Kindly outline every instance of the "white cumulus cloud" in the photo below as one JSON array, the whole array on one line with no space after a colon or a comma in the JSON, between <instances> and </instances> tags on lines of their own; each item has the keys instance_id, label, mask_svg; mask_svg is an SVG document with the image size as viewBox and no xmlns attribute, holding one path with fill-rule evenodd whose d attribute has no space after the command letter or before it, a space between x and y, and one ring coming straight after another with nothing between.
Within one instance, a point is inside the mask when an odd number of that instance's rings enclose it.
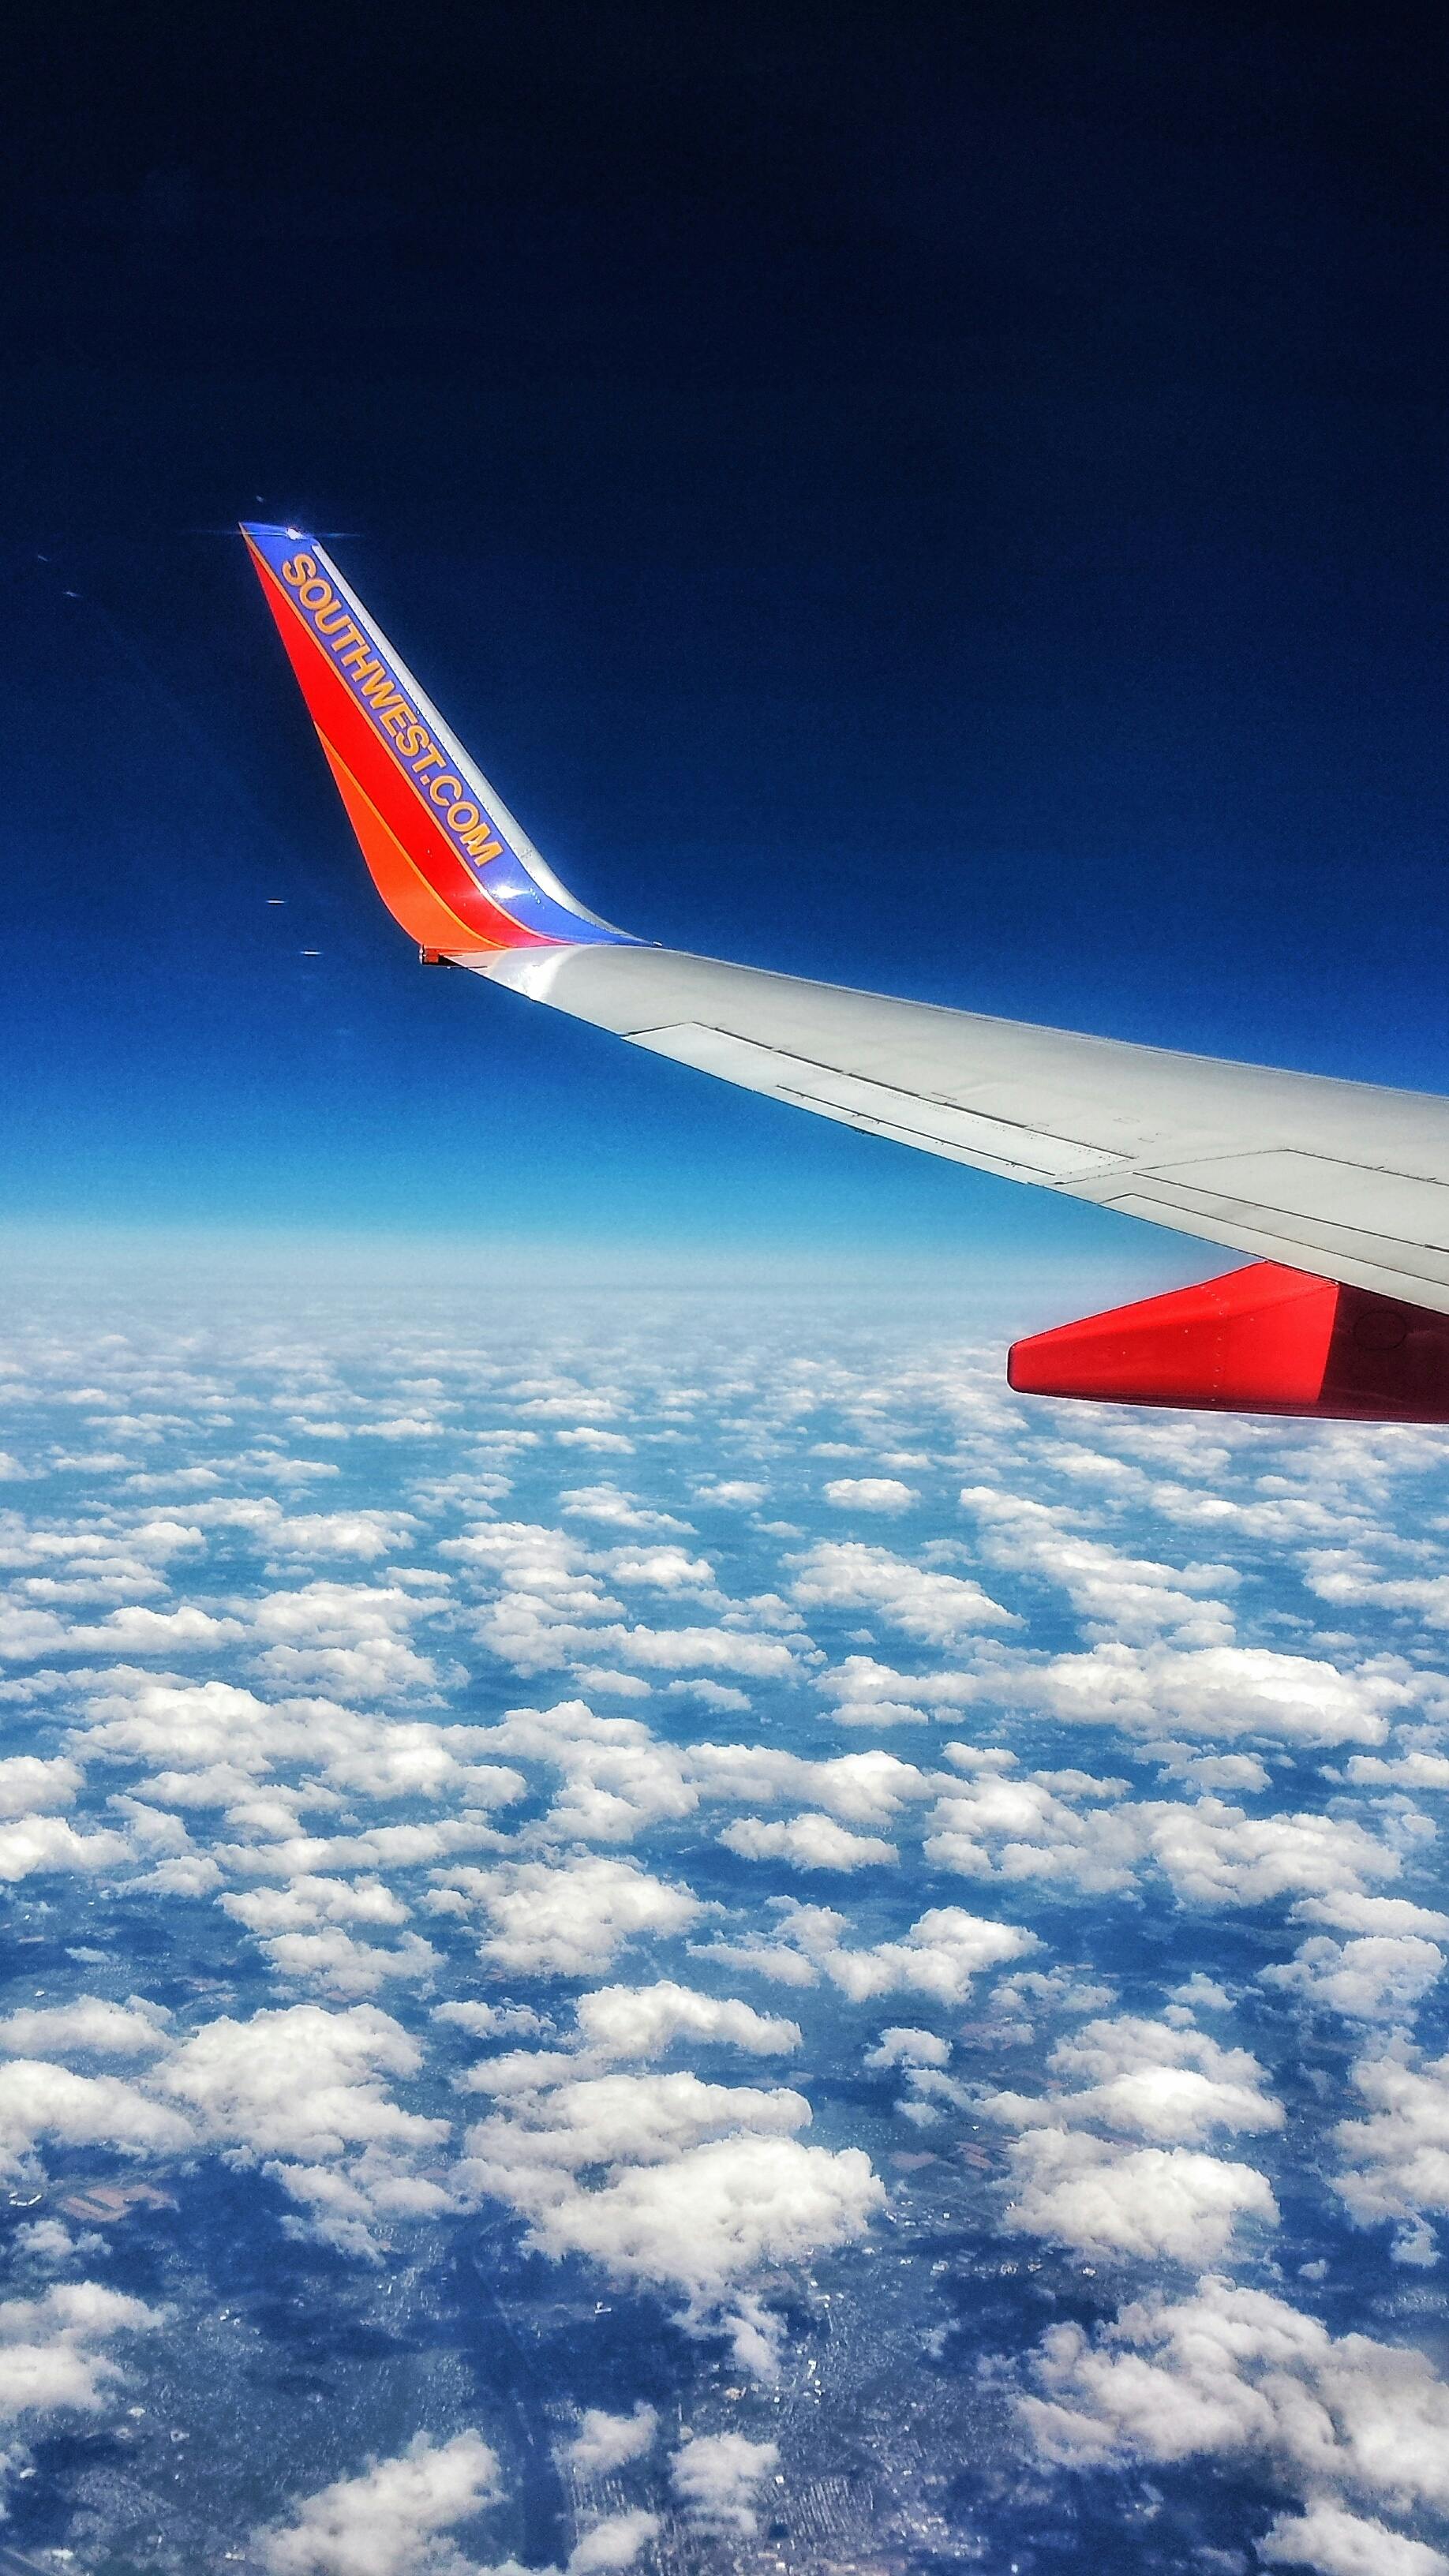
<instances>
[{"instance_id":1,"label":"white cumulus cloud","mask_svg":"<svg viewBox=\"0 0 1449 2576\"><path fill-rule=\"evenodd\" d=\"M933 1646L950 1647L984 1627L1020 1625L1019 1620L974 1582L947 1573L919 1567L881 1547L848 1541L819 1543L796 1560L792 1597L802 1608L873 1612L908 1636Z\"/></svg>"},{"instance_id":2,"label":"white cumulus cloud","mask_svg":"<svg viewBox=\"0 0 1449 2576\"><path fill-rule=\"evenodd\" d=\"M797 1870L852 1870L899 1861L898 1847L885 1839L852 1832L827 1816L807 1813L785 1820L739 1819L723 1829L718 1839L740 1857L756 1860L778 1859Z\"/></svg>"},{"instance_id":3,"label":"white cumulus cloud","mask_svg":"<svg viewBox=\"0 0 1449 2576\"><path fill-rule=\"evenodd\" d=\"M54 2410L98 2412L123 2376L123 2366L108 2348L116 2337L156 2331L165 2324L164 2312L91 2281L53 2285L40 2299L17 2298L0 2303L0 2422L46 2417Z\"/></svg>"},{"instance_id":4,"label":"white cumulus cloud","mask_svg":"<svg viewBox=\"0 0 1449 2576\"><path fill-rule=\"evenodd\" d=\"M494 1871L466 1873L465 1891L481 1904L494 1928L484 1943L485 1954L499 1965L527 1975L589 1976L606 1972L624 1947L635 1939L678 1933L694 1926L704 1909L692 1891L656 1878L631 1862L590 1856L556 1864L529 1861L504 1863Z\"/></svg>"},{"instance_id":5,"label":"white cumulus cloud","mask_svg":"<svg viewBox=\"0 0 1449 2576\"><path fill-rule=\"evenodd\" d=\"M781 2017L762 2014L741 2000L711 1996L666 1980L644 1987L612 1986L582 1996L575 2009L579 2035L587 2047L602 2056L645 2059L659 2056L682 2036L732 2046L754 2055L788 2054L803 2045L799 2025Z\"/></svg>"},{"instance_id":6,"label":"white cumulus cloud","mask_svg":"<svg viewBox=\"0 0 1449 2576\"><path fill-rule=\"evenodd\" d=\"M445 2535L493 2501L498 2493L496 2456L478 2433L470 2428L439 2444L420 2432L398 2457L374 2461L357 2477L337 2481L300 2502L290 2523L258 2531L253 2544L269 2576L470 2576L470 2569Z\"/></svg>"},{"instance_id":7,"label":"white cumulus cloud","mask_svg":"<svg viewBox=\"0 0 1449 2576\"><path fill-rule=\"evenodd\" d=\"M645 2455L652 2449L657 2435L658 2419L655 2408L639 2400L629 2414L619 2416L597 2408L585 2409L578 2434L566 2445L565 2456L577 2473L600 2476Z\"/></svg>"},{"instance_id":8,"label":"white cumulus cloud","mask_svg":"<svg viewBox=\"0 0 1449 2576\"><path fill-rule=\"evenodd\" d=\"M825 1500L835 1508L885 1515L896 1515L911 1508L919 1499L917 1491L898 1479L885 1477L834 1478L825 1484Z\"/></svg>"},{"instance_id":9,"label":"white cumulus cloud","mask_svg":"<svg viewBox=\"0 0 1449 2576\"><path fill-rule=\"evenodd\" d=\"M1195 2458L1258 2459L1315 2507L1351 2504L1403 2512L1449 2504L1449 2389L1422 2352L1351 2333L1335 2339L1321 2323L1271 2294L1209 2275L1185 2300L1155 2296L1133 2304L1094 2337L1073 2323L1051 2328L1031 2364L1035 2388L1018 2402L1026 2427L1046 2460L1084 2466L1179 2462ZM1337 2541L1360 2546L1359 2566L1374 2569L1365 2538L1339 2525Z\"/></svg>"},{"instance_id":10,"label":"white cumulus cloud","mask_svg":"<svg viewBox=\"0 0 1449 2576\"><path fill-rule=\"evenodd\" d=\"M670 2480L679 2503L690 2519L706 2530L752 2537L759 2521L754 2501L760 2488L778 2467L779 2449L773 2442L754 2443L738 2433L692 2436L684 2441L671 2459Z\"/></svg>"}]
</instances>

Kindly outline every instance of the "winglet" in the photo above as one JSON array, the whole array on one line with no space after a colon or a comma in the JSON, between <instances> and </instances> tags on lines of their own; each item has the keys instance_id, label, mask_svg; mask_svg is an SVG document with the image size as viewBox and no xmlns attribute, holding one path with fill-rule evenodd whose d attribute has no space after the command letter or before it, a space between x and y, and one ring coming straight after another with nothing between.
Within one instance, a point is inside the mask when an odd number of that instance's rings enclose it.
<instances>
[{"instance_id":1,"label":"winglet","mask_svg":"<svg viewBox=\"0 0 1449 2576\"><path fill-rule=\"evenodd\" d=\"M242 524L243 535L371 875L394 917L427 954L455 957L519 948L638 943L594 915L567 892L453 735L316 539L293 528Z\"/></svg>"}]
</instances>

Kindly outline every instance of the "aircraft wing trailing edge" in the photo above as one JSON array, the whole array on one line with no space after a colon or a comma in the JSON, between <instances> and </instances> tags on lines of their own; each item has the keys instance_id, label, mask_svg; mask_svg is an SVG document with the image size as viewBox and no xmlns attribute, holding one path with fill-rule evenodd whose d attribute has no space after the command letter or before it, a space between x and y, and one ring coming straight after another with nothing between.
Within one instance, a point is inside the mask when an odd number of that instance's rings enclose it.
<instances>
[{"instance_id":1,"label":"aircraft wing trailing edge","mask_svg":"<svg viewBox=\"0 0 1449 2576\"><path fill-rule=\"evenodd\" d=\"M1017 1343L1007 1367L1022 1392L1155 1405L1359 1419L1449 1422L1449 1099L1190 1055L877 995L665 950L603 923L562 886L352 593L318 541L293 529L248 525L242 531L365 859L384 901L430 962L451 962L677 1063L916 1150L1105 1206L1254 1256L1248 1268Z\"/></svg>"}]
</instances>

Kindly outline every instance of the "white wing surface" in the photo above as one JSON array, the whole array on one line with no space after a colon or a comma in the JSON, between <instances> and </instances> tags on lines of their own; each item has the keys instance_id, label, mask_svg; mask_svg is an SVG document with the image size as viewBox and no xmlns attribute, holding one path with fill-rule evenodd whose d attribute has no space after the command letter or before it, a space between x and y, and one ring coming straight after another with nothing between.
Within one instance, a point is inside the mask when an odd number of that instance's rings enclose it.
<instances>
[{"instance_id":1,"label":"white wing surface","mask_svg":"<svg viewBox=\"0 0 1449 2576\"><path fill-rule=\"evenodd\" d=\"M1234 1249L1449 1314L1449 1099L1172 1052L870 994L648 947L563 947L458 957L459 964L662 1056L837 1121L956 1162L1104 1205Z\"/></svg>"}]
</instances>

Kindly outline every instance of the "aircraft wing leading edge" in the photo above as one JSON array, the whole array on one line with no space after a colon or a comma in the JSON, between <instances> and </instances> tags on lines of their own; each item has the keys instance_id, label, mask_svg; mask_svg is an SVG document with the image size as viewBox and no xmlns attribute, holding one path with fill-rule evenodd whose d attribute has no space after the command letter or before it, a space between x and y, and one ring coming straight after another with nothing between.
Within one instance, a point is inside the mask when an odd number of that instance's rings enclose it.
<instances>
[{"instance_id":1,"label":"aircraft wing leading edge","mask_svg":"<svg viewBox=\"0 0 1449 2576\"><path fill-rule=\"evenodd\" d=\"M1449 1099L1190 1055L877 995L665 950L604 924L563 887L420 689L317 541L294 530L248 526L243 532L365 858L384 900L430 961L451 962L675 1062L920 1151L1106 1206L1254 1256L1254 1267L1015 1345L1008 1374L1022 1390L1147 1403L1356 1418L1449 1421Z\"/></svg>"}]
</instances>

